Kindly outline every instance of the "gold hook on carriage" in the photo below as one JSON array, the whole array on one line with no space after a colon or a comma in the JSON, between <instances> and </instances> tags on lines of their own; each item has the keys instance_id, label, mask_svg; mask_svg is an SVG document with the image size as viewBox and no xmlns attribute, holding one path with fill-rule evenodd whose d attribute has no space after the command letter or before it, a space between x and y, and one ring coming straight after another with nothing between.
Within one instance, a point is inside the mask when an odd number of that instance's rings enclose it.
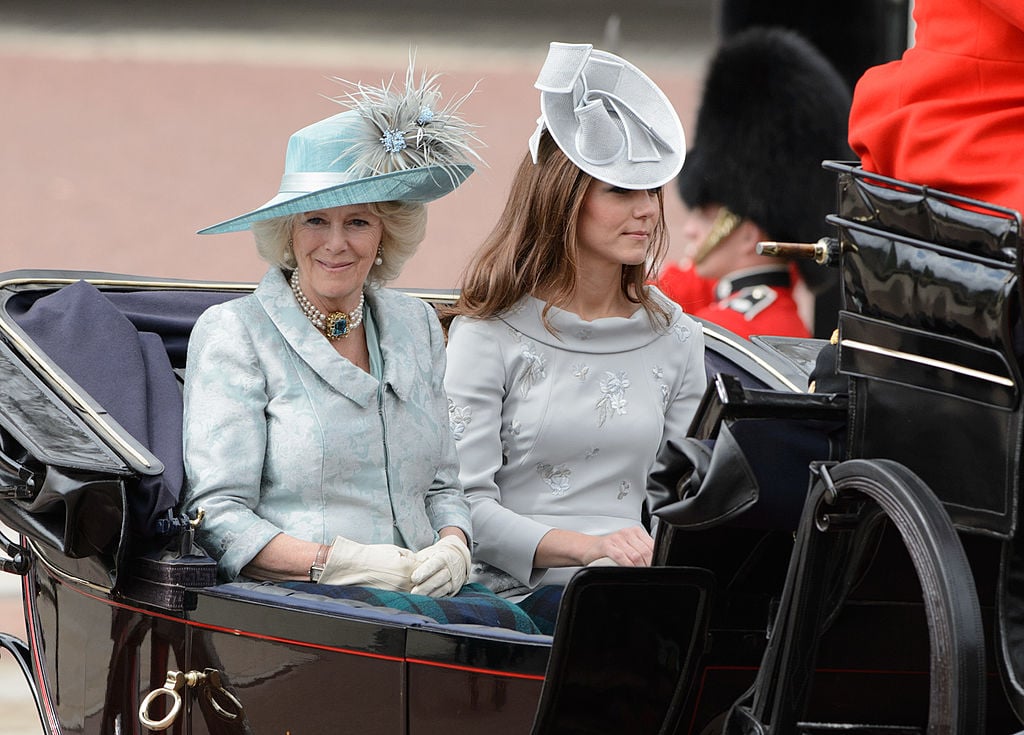
<instances>
[{"instance_id":1,"label":"gold hook on carriage","mask_svg":"<svg viewBox=\"0 0 1024 735\"><path fill-rule=\"evenodd\" d=\"M139 719L142 725L152 731L162 731L168 729L174 722L180 713L182 704L181 691L186 688L198 688L204 699L218 716L227 721L234 721L244 712L241 703L223 686L220 671L208 668L202 672L196 671L183 672L177 671L169 671L162 687L150 691L142 701L139 711ZM168 697L170 701L170 711L161 719L153 719L150 715L150 709L160 697ZM226 708L217 700L222 698L231 709Z\"/></svg>"}]
</instances>

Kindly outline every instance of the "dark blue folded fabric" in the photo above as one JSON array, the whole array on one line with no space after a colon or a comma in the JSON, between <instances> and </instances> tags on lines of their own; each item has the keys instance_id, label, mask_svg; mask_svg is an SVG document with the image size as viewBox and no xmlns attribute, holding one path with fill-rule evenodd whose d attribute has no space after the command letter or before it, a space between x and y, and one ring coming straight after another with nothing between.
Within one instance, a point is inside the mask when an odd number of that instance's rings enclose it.
<instances>
[{"instance_id":1,"label":"dark blue folded fabric","mask_svg":"<svg viewBox=\"0 0 1024 735\"><path fill-rule=\"evenodd\" d=\"M11 313L33 341L135 439L152 452L165 466L159 475L140 475L137 486L131 489L127 498L132 526L144 539L174 530L163 522L176 506L185 481L182 453L182 400L180 387L171 365L184 365L188 336L197 317L211 305L238 297L239 293L187 291L103 292L85 281L77 281L35 301L25 309L14 308Z\"/></svg>"},{"instance_id":2,"label":"dark blue folded fabric","mask_svg":"<svg viewBox=\"0 0 1024 735\"><path fill-rule=\"evenodd\" d=\"M19 323L32 340L119 424L163 463L164 471L157 475L141 475L138 484L127 496L133 527L144 536L156 536L156 522L177 504L184 482L181 438L182 397L160 336L140 332L97 288L81 280L40 299L19 319Z\"/></svg>"},{"instance_id":3,"label":"dark blue folded fabric","mask_svg":"<svg viewBox=\"0 0 1024 735\"><path fill-rule=\"evenodd\" d=\"M523 633L536 634L541 632L533 622L527 613L518 606L498 596L483 586L476 583L467 583L458 594L452 597L440 598L359 586L328 585L297 581L276 583L280 586L299 591L338 599L355 600L368 604L426 616L442 624L474 624L511 629Z\"/></svg>"}]
</instances>

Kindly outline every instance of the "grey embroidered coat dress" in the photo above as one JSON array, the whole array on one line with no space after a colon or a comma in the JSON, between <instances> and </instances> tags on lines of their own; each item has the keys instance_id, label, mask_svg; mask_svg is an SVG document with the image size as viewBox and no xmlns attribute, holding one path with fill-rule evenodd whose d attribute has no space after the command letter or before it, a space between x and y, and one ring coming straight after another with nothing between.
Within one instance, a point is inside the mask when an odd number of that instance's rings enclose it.
<instances>
[{"instance_id":1,"label":"grey embroidered coat dress","mask_svg":"<svg viewBox=\"0 0 1024 735\"><path fill-rule=\"evenodd\" d=\"M462 482L471 506L474 535L474 560L491 566L476 565L474 579L505 595L521 593L542 584L565 584L576 568L534 569L533 558L541 538L554 527L599 535L640 523L648 473L667 438L684 436L706 384L702 327L655 289L651 289L671 313L670 325L656 329L642 308L628 318L610 318L588 321L553 307L548 314L558 333L551 334L540 321L543 302L528 296L503 318L484 320L457 317L450 328L445 386L450 398L449 412L460 460Z\"/></svg>"},{"instance_id":2,"label":"grey embroidered coat dress","mask_svg":"<svg viewBox=\"0 0 1024 735\"><path fill-rule=\"evenodd\" d=\"M366 290L368 343L376 332L383 362L382 382L340 357L300 310L283 274L276 268L269 271L253 294L210 308L197 321L190 340L185 390L184 447L187 481L186 507L207 511L197 536L218 563L222 576L231 580L274 536L282 532L301 539L330 544L337 534L361 543L395 543L417 550L436 542L440 528L456 525L471 537L469 510L458 479L457 455L448 426L446 400L442 383L445 360L443 335L433 309L424 302L384 288Z\"/></svg>"}]
</instances>

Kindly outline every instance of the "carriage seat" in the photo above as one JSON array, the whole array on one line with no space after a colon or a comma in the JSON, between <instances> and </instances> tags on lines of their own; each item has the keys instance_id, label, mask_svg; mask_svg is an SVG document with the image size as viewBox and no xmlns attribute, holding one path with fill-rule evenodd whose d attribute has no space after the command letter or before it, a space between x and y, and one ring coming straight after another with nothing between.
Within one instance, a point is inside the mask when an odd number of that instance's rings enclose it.
<instances>
[{"instance_id":1,"label":"carriage seat","mask_svg":"<svg viewBox=\"0 0 1024 735\"><path fill-rule=\"evenodd\" d=\"M129 548L134 552L124 563L131 573L121 576L120 587L131 596L172 609L194 604L194 595L187 589L215 584L212 561L197 547L177 537L185 523L173 516L185 484L181 441L183 408L179 376L185 365L188 336L197 317L210 306L238 296L235 292L103 291L84 281L78 281L14 309L12 313L31 340L104 412L157 458L162 467L152 474L138 473L138 481L126 484L124 501L133 536L131 543L117 536L123 524L113 518L106 528L113 537L88 549L64 549L75 556L102 549ZM435 609L419 622L484 626L489 624L536 632L531 622L524 612L504 601L475 598L447 610ZM66 502L68 536L75 536L78 523L88 523L88 518L75 519L76 511ZM291 603L298 592L284 592L277 600ZM330 607L346 606L345 600L323 603ZM366 609L386 606L362 605Z\"/></svg>"},{"instance_id":2,"label":"carriage seat","mask_svg":"<svg viewBox=\"0 0 1024 735\"><path fill-rule=\"evenodd\" d=\"M462 622L441 622L428 615L410 612L390 607L370 604L359 600L342 599L312 592L293 589L267 582L231 582L204 589L203 594L288 607L295 610L341 616L374 622L448 632L461 632L514 642L530 642L550 645L551 636L541 634L520 632L514 629Z\"/></svg>"}]
</instances>

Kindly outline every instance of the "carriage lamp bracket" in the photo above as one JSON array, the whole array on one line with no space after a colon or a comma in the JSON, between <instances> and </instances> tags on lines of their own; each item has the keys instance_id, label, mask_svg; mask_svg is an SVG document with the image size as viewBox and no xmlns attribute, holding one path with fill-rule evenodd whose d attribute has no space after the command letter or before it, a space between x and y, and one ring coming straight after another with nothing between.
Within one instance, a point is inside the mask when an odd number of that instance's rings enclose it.
<instances>
[{"instance_id":1,"label":"carriage lamp bracket","mask_svg":"<svg viewBox=\"0 0 1024 735\"><path fill-rule=\"evenodd\" d=\"M838 463L834 461L825 462L811 462L811 473L816 475L826 488L815 509L815 525L818 531L822 532L847 527L858 522L861 514L855 510L850 512L840 504L840 494L834 483L829 470Z\"/></svg>"},{"instance_id":2,"label":"carriage lamp bracket","mask_svg":"<svg viewBox=\"0 0 1024 735\"><path fill-rule=\"evenodd\" d=\"M37 479L35 473L0 450L0 499L24 499L31 498L37 491Z\"/></svg>"},{"instance_id":3,"label":"carriage lamp bracket","mask_svg":"<svg viewBox=\"0 0 1024 735\"><path fill-rule=\"evenodd\" d=\"M139 719L143 726L152 731L162 731L168 729L175 721L180 713L182 705L181 692L187 688L197 689L203 698L220 718L227 721L237 720L243 712L243 707L236 697L223 687L220 671L208 668L203 671L168 671L163 686L150 691L142 701L139 711ZM167 714L159 719L153 719L150 715L150 709L160 697L167 697L170 701L170 708Z\"/></svg>"},{"instance_id":4,"label":"carriage lamp bracket","mask_svg":"<svg viewBox=\"0 0 1024 735\"><path fill-rule=\"evenodd\" d=\"M27 548L10 540L0 531L0 549L7 558L0 558L0 571L15 574L21 576L25 576L31 567L30 560L30 555Z\"/></svg>"}]
</instances>

